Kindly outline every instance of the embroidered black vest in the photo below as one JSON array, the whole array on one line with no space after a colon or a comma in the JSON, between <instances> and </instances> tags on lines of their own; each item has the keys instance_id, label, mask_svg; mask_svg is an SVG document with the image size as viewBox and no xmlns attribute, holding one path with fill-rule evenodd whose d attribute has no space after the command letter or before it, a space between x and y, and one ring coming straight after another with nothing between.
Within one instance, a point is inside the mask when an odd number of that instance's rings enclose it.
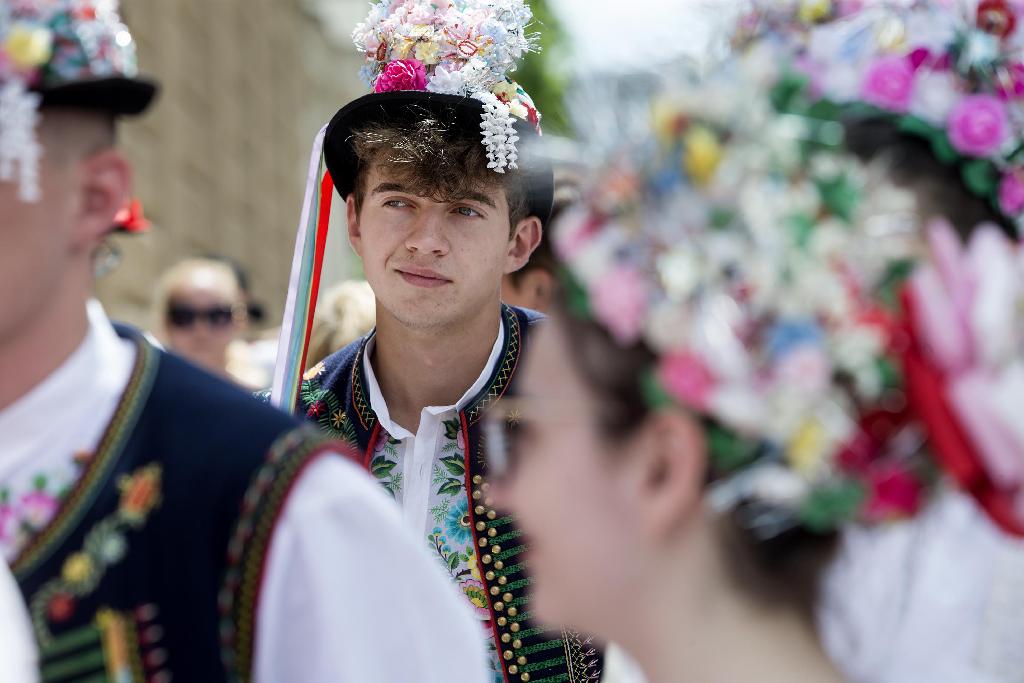
<instances>
[{"instance_id":1,"label":"embroidered black vest","mask_svg":"<svg viewBox=\"0 0 1024 683\"><path fill-rule=\"evenodd\" d=\"M118 333L136 343L137 359L129 383L101 442L51 523L31 540L11 566L28 606L39 647L43 682L135 683L248 681L250 677L256 603L264 559L275 520L290 487L304 467L331 444L319 434L310 435L291 418L253 400L243 392L148 344L136 333L120 328Z\"/></svg>"},{"instance_id":2,"label":"embroidered black vest","mask_svg":"<svg viewBox=\"0 0 1024 683\"><path fill-rule=\"evenodd\" d=\"M543 319L536 313L503 305L504 349L486 386L459 415L466 445L464 491L470 502L471 528L481 574L488 599L495 646L503 664L505 683L537 681L580 683L600 680L603 656L587 637L565 631L555 634L538 629L530 623L528 589L530 580L523 554L526 549L511 517L495 511L487 494L488 485L481 419L488 407L504 395L513 393L512 382L531 327ZM342 349L311 370L302 383L297 411L330 435L348 442L362 455L362 463L368 470L381 429L369 401L362 364L368 336Z\"/></svg>"}]
</instances>

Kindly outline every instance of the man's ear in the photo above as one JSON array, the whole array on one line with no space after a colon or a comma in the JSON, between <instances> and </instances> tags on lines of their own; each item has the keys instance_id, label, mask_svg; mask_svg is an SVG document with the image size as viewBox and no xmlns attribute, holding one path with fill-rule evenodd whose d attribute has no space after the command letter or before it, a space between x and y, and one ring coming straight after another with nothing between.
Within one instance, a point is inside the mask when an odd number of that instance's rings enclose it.
<instances>
[{"instance_id":1,"label":"man's ear","mask_svg":"<svg viewBox=\"0 0 1024 683\"><path fill-rule=\"evenodd\" d=\"M92 252L107 234L111 232L115 216L131 197L133 182L133 174L129 162L118 150L110 148L88 156L78 163L78 191L76 247Z\"/></svg>"},{"instance_id":2,"label":"man's ear","mask_svg":"<svg viewBox=\"0 0 1024 683\"><path fill-rule=\"evenodd\" d=\"M648 417L637 436L637 446L631 449L630 457L634 460L633 484L637 489L634 493L643 503L644 529L654 539L663 539L699 512L704 493L707 465L707 448L703 426L690 413L674 408L658 410Z\"/></svg>"},{"instance_id":3,"label":"man's ear","mask_svg":"<svg viewBox=\"0 0 1024 683\"><path fill-rule=\"evenodd\" d=\"M356 207L355 197L354 193L350 193L346 199L346 213L349 242L351 246L358 256L362 256L361 249L362 245L361 236L361 227L359 223L359 213Z\"/></svg>"},{"instance_id":4,"label":"man's ear","mask_svg":"<svg viewBox=\"0 0 1024 683\"><path fill-rule=\"evenodd\" d=\"M509 248L506 259L505 274L511 273L520 269L528 262L531 255L540 244L543 234L543 230L540 220L535 216L528 216L518 222L509 243Z\"/></svg>"}]
</instances>

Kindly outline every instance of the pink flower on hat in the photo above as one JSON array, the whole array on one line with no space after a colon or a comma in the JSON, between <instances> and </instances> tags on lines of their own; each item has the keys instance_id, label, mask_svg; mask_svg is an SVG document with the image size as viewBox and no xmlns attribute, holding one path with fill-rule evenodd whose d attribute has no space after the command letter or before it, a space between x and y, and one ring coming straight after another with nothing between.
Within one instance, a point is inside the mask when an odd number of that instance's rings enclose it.
<instances>
[{"instance_id":1,"label":"pink flower on hat","mask_svg":"<svg viewBox=\"0 0 1024 683\"><path fill-rule=\"evenodd\" d=\"M595 315L619 344L626 345L634 343L639 339L642 331L648 306L648 289L643 277L635 269L619 265L609 271L594 284L591 293L591 299Z\"/></svg>"},{"instance_id":2,"label":"pink flower on hat","mask_svg":"<svg viewBox=\"0 0 1024 683\"><path fill-rule=\"evenodd\" d=\"M1020 170L1015 169L1004 174L1000 183L998 190L998 197L1000 208L1004 213L1010 216L1015 216L1024 211L1024 180L1022 180Z\"/></svg>"},{"instance_id":3,"label":"pink flower on hat","mask_svg":"<svg viewBox=\"0 0 1024 683\"><path fill-rule=\"evenodd\" d=\"M1004 103L995 96L979 94L965 97L956 105L950 114L947 124L947 131L951 145L962 154L978 157L988 156L998 151L1005 141L1009 131L1008 115Z\"/></svg>"},{"instance_id":4,"label":"pink flower on hat","mask_svg":"<svg viewBox=\"0 0 1024 683\"><path fill-rule=\"evenodd\" d=\"M658 378L663 389L675 399L698 410L705 410L716 383L715 378L702 360L691 353L684 352L667 355L663 358L658 369Z\"/></svg>"},{"instance_id":5,"label":"pink flower on hat","mask_svg":"<svg viewBox=\"0 0 1024 683\"><path fill-rule=\"evenodd\" d=\"M904 57L888 56L876 60L869 66L861 85L861 97L866 101L887 110L903 113L909 109L913 93L915 72L912 64Z\"/></svg>"},{"instance_id":6,"label":"pink flower on hat","mask_svg":"<svg viewBox=\"0 0 1024 683\"><path fill-rule=\"evenodd\" d=\"M916 476L899 464L886 464L876 468L868 475L868 496L863 515L869 521L876 522L909 517L915 514L920 507L923 499L923 486Z\"/></svg>"},{"instance_id":7,"label":"pink flower on hat","mask_svg":"<svg viewBox=\"0 0 1024 683\"><path fill-rule=\"evenodd\" d=\"M426 90L427 80L425 66L417 59L400 59L388 63L375 82L375 92L380 93L396 91L421 91Z\"/></svg>"}]
</instances>

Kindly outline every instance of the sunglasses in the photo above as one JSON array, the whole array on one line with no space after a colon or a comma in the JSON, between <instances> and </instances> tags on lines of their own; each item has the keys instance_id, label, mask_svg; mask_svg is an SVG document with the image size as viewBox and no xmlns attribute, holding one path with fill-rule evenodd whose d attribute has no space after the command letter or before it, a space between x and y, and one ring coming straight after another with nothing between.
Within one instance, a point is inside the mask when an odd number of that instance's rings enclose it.
<instances>
[{"instance_id":1,"label":"sunglasses","mask_svg":"<svg viewBox=\"0 0 1024 683\"><path fill-rule=\"evenodd\" d=\"M235 308L231 306L218 306L205 309L201 309L179 304L172 304L168 310L167 319L172 326L178 328L189 328L195 325L199 320L205 320L212 328L223 328L232 324L235 319Z\"/></svg>"}]
</instances>

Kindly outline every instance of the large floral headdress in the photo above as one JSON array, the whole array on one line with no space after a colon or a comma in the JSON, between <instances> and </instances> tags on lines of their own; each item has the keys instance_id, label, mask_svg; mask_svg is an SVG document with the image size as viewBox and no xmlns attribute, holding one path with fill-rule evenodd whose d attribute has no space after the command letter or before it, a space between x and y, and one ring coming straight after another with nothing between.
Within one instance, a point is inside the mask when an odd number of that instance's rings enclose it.
<instances>
[{"instance_id":1,"label":"large floral headdress","mask_svg":"<svg viewBox=\"0 0 1024 683\"><path fill-rule=\"evenodd\" d=\"M835 123L777 112L756 82L758 76L734 64L704 84L657 97L650 108L648 132L602 160L583 204L557 224L553 244L565 265L572 311L600 323L620 345L645 344L658 359L643 382L650 405L679 404L706 418L714 483L710 498L718 507L735 511L760 537L771 538L800 527L823 533L851 520L880 521L914 514L938 473L929 443L937 444L933 431L947 429L959 406L988 406L993 402L970 403L997 383L1013 400L987 419L978 416L959 432L952 451L940 443L939 461L973 491L999 491L1003 527L1023 533L1024 503L1012 514L1016 500L1024 501L1024 442L1013 442L1024 416L1006 417L1024 407L1020 358L1024 343L1024 253L986 228L983 243L960 251L949 225L921 226L912 194L889 186L880 166L866 165L843 152L841 130ZM999 480L967 434L998 435ZM967 371L971 380L956 401L934 391ZM944 322L957 324L937 356ZM981 263L995 254L999 268L987 273Z\"/></svg>"},{"instance_id":2,"label":"large floral headdress","mask_svg":"<svg viewBox=\"0 0 1024 683\"><path fill-rule=\"evenodd\" d=\"M38 109L49 91L71 84L112 77L134 77L137 73L134 39L119 17L117 0L0 0L0 182L18 181L20 197L28 202L40 199L38 179L38 165L42 150L37 138Z\"/></svg>"},{"instance_id":3,"label":"large floral headdress","mask_svg":"<svg viewBox=\"0 0 1024 683\"><path fill-rule=\"evenodd\" d=\"M483 102L482 139L488 153L489 167L499 173L516 168L518 136L514 130L512 116L526 121L540 132L540 114L528 94L509 76L526 53L537 49L537 40L526 31L533 15L524 0L381 0L372 6L368 18L354 29L353 39L358 49L365 53L367 61L361 72L363 79L375 92L420 91L471 97Z\"/></svg>"},{"instance_id":4,"label":"large floral headdress","mask_svg":"<svg viewBox=\"0 0 1024 683\"><path fill-rule=\"evenodd\" d=\"M1024 221L1024 4L1016 0L902 0L883 2L840 0L804 0L782 3L758 1L740 24L739 39L754 37L757 48L783 49L789 66L776 87L776 103L789 110L801 110L825 117L860 115L887 117L904 132L928 139L938 162L958 166L966 187L1019 227Z\"/></svg>"}]
</instances>

